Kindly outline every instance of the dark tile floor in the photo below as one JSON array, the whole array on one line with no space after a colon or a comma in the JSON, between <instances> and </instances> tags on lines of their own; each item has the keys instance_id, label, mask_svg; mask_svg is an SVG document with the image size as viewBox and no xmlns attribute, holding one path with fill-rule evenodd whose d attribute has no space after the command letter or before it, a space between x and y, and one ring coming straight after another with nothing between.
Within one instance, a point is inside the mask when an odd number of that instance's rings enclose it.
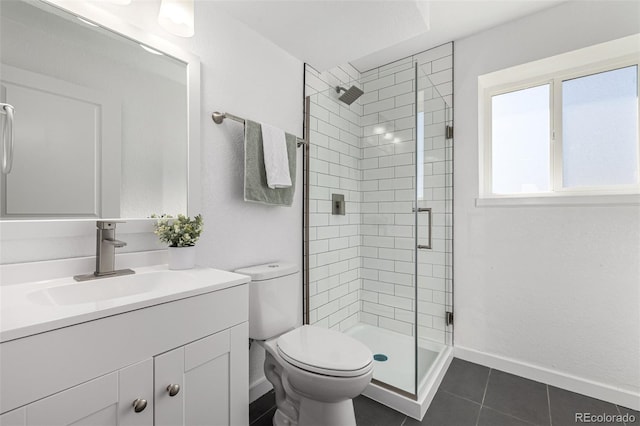
<instances>
[{"instance_id":1,"label":"dark tile floor","mask_svg":"<svg viewBox=\"0 0 640 426\"><path fill-rule=\"evenodd\" d=\"M415 420L363 396L354 399L354 407L358 426L413 426L420 425L443 426L525 426L535 425L556 426L576 425L590 422L576 420L576 413L589 413L593 416L611 415L621 417L628 413L636 419L632 422L616 421L616 417L612 417L609 423L596 418L591 418L591 422L599 425L640 426L640 413L626 408L578 394L455 358L452 362L435 397L422 422ZM266 426L272 424L272 418L275 411L275 399L272 391L250 404L250 426Z\"/></svg>"}]
</instances>

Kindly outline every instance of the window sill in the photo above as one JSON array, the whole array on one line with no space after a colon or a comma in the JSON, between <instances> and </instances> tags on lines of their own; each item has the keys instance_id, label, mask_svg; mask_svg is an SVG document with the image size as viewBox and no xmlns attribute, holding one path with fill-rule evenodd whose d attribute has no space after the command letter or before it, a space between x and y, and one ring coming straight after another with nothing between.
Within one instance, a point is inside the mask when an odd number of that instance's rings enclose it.
<instances>
[{"instance_id":1,"label":"window sill","mask_svg":"<svg viewBox=\"0 0 640 426\"><path fill-rule=\"evenodd\" d=\"M515 197L485 198L476 198L475 207L514 207L537 206L589 206L640 205L640 194L611 194L609 195L561 195L539 196Z\"/></svg>"}]
</instances>

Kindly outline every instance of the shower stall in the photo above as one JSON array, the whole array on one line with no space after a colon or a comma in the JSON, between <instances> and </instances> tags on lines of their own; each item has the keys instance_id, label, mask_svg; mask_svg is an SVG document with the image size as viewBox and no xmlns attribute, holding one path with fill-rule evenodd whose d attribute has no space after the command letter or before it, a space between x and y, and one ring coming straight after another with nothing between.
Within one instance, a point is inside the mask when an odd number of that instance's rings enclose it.
<instances>
[{"instance_id":1,"label":"shower stall","mask_svg":"<svg viewBox=\"0 0 640 426\"><path fill-rule=\"evenodd\" d=\"M339 330L365 343L374 354L374 379L364 394L415 418L423 417L451 359L453 338L452 260L453 256L453 177L452 42L428 51L361 73L349 65L319 73L307 65L305 71L308 145L305 160L305 322Z\"/></svg>"}]
</instances>

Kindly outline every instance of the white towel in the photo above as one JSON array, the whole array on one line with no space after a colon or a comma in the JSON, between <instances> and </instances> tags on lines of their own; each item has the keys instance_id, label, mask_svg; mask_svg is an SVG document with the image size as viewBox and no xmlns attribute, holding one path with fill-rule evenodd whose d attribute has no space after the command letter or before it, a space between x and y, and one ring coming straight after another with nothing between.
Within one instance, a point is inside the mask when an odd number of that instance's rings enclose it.
<instances>
[{"instance_id":1,"label":"white towel","mask_svg":"<svg viewBox=\"0 0 640 426\"><path fill-rule=\"evenodd\" d=\"M289 170L289 165L285 135L284 131L278 128L265 123L261 123L263 146L265 167L268 187L272 189L281 188L287 188L292 186Z\"/></svg>"}]
</instances>

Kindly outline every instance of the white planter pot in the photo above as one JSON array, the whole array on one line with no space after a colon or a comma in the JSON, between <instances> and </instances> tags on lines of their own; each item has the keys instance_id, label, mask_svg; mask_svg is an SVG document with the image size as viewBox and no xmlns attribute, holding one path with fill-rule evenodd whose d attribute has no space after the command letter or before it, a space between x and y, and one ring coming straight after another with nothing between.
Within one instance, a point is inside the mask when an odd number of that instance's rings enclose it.
<instances>
[{"instance_id":1,"label":"white planter pot","mask_svg":"<svg viewBox=\"0 0 640 426\"><path fill-rule=\"evenodd\" d=\"M196 256L196 246L190 246L188 247L168 247L168 265L169 269L174 270L179 270L190 269L195 266Z\"/></svg>"}]
</instances>

